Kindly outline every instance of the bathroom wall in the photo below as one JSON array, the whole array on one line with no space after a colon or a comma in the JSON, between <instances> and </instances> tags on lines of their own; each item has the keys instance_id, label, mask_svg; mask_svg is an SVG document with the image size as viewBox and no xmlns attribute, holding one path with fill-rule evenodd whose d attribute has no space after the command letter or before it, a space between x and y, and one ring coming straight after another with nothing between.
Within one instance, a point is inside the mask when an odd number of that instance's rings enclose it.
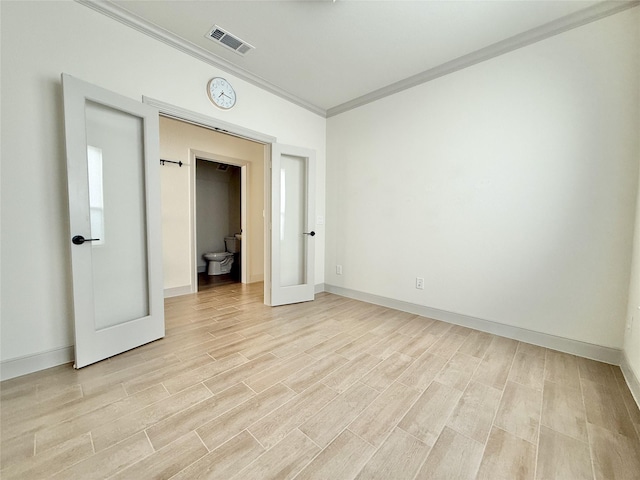
<instances>
[{"instance_id":1,"label":"bathroom wall","mask_svg":"<svg viewBox=\"0 0 640 480\"><path fill-rule=\"evenodd\" d=\"M230 234L241 233L241 169L236 167L230 167L229 196L229 224L228 231Z\"/></svg>"},{"instance_id":2,"label":"bathroom wall","mask_svg":"<svg viewBox=\"0 0 640 480\"><path fill-rule=\"evenodd\" d=\"M199 272L204 271L206 263L202 257L205 252L224 252L224 237L227 233L229 221L229 173L217 171L215 163L204 160L198 160L196 166L196 206L197 260Z\"/></svg>"},{"instance_id":3,"label":"bathroom wall","mask_svg":"<svg viewBox=\"0 0 640 480\"><path fill-rule=\"evenodd\" d=\"M218 163L205 160L198 160L196 167L196 218L198 271L203 272L206 268L206 262L202 257L204 253L225 251L224 237L231 234L240 233L240 168L231 166L225 171L218 170Z\"/></svg>"}]
</instances>

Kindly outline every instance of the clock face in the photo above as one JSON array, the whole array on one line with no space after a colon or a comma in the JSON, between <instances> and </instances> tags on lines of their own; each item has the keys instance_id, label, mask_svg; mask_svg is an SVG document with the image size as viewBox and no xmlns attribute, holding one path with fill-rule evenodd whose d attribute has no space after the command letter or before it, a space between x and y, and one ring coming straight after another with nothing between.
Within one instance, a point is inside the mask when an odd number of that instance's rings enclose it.
<instances>
[{"instance_id":1,"label":"clock face","mask_svg":"<svg viewBox=\"0 0 640 480\"><path fill-rule=\"evenodd\" d=\"M236 94L229 82L222 78L218 77L214 77L209 82L207 86L207 92L210 99L217 107L224 109L230 109L236 104Z\"/></svg>"}]
</instances>

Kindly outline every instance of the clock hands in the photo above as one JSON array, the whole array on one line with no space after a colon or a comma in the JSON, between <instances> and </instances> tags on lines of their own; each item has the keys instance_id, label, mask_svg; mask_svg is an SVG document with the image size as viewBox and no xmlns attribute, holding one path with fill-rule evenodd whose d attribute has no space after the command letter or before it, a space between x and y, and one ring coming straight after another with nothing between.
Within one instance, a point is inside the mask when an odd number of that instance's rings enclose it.
<instances>
[{"instance_id":1,"label":"clock hands","mask_svg":"<svg viewBox=\"0 0 640 480\"><path fill-rule=\"evenodd\" d=\"M233 107L236 101L236 94L232 87L222 78L215 77L210 80L207 87L208 91L209 99L217 106L224 109L229 109Z\"/></svg>"}]
</instances>

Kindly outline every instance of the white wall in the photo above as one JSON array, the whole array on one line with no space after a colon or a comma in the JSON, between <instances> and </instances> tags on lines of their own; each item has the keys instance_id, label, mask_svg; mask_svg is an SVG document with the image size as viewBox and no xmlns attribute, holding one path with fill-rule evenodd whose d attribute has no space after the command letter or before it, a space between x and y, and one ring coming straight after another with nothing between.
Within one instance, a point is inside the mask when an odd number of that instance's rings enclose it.
<instances>
[{"instance_id":1,"label":"white wall","mask_svg":"<svg viewBox=\"0 0 640 480\"><path fill-rule=\"evenodd\" d=\"M31 355L54 357L57 351L66 356L73 338L70 256L60 73L64 72L138 100L144 95L276 137L281 142L316 149L318 159L317 204L318 215L324 215L325 119L309 112L150 38L75 2L3 2L1 17L2 172L1 185L2 226L1 359L5 361ZM239 99L235 108L227 113L215 108L208 100L205 89L207 81L215 75L223 75L233 83ZM323 283L324 230L319 227L316 283Z\"/></svg>"},{"instance_id":2,"label":"white wall","mask_svg":"<svg viewBox=\"0 0 640 480\"><path fill-rule=\"evenodd\" d=\"M327 127L327 223L326 284L606 347L622 348L638 178L639 8L633 8L329 119ZM425 290L415 290L415 277L425 277ZM343 266L344 275L335 275L337 263Z\"/></svg>"},{"instance_id":3,"label":"white wall","mask_svg":"<svg viewBox=\"0 0 640 480\"><path fill-rule=\"evenodd\" d=\"M639 191L636 210L634 243L631 276L625 326L624 351L624 357L622 363L625 376L639 406L640 406L640 191ZM638 100L638 111L640 111L640 97ZM640 15L638 21L638 28L640 28ZM638 153L638 160L640 163L640 150ZM640 131L637 140L640 144Z\"/></svg>"},{"instance_id":4,"label":"white wall","mask_svg":"<svg viewBox=\"0 0 640 480\"><path fill-rule=\"evenodd\" d=\"M634 240L634 253L632 267L632 273L629 291L629 298L625 325L624 352L625 359L622 364L629 368L630 372L624 368L625 375L639 405L640 405L640 195L638 201L638 208L636 216L636 228Z\"/></svg>"}]
</instances>

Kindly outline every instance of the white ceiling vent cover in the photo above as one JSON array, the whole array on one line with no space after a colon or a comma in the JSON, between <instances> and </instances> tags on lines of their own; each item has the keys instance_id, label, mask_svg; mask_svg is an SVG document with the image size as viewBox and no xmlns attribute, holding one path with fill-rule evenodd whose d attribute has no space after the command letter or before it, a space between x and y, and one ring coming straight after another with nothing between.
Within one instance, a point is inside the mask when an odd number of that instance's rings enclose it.
<instances>
[{"instance_id":1,"label":"white ceiling vent cover","mask_svg":"<svg viewBox=\"0 0 640 480\"><path fill-rule=\"evenodd\" d=\"M215 24L205 37L243 56L255 47L248 43L230 34L226 31Z\"/></svg>"}]
</instances>

